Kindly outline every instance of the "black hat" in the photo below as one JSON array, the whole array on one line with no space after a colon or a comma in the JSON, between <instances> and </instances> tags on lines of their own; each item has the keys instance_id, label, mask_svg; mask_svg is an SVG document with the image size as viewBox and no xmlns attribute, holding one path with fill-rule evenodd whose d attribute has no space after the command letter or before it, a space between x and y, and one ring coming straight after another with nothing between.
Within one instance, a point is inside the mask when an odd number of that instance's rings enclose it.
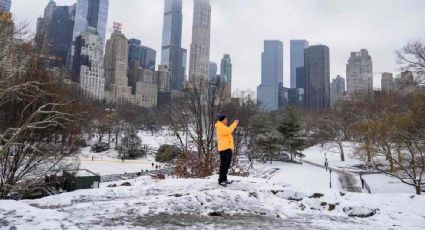
<instances>
[{"instance_id":1,"label":"black hat","mask_svg":"<svg viewBox=\"0 0 425 230\"><path fill-rule=\"evenodd\" d=\"M226 117L227 116L223 114L219 114L218 116L217 114L217 117L219 121L223 121Z\"/></svg>"}]
</instances>

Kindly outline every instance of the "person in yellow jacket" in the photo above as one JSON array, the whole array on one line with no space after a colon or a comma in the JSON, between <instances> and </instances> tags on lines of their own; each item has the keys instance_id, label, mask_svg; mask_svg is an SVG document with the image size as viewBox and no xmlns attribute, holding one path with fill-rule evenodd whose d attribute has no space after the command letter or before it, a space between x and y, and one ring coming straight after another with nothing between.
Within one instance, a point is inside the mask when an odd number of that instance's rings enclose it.
<instances>
[{"instance_id":1,"label":"person in yellow jacket","mask_svg":"<svg viewBox=\"0 0 425 230\"><path fill-rule=\"evenodd\" d=\"M228 184L232 184L227 179L227 174L231 164L232 156L235 146L234 147L233 132L240 121L236 120L228 127L228 121L226 115L218 115L218 120L215 125L217 138L218 149L220 156L220 168L219 177L218 181L219 185L226 187Z\"/></svg>"}]
</instances>

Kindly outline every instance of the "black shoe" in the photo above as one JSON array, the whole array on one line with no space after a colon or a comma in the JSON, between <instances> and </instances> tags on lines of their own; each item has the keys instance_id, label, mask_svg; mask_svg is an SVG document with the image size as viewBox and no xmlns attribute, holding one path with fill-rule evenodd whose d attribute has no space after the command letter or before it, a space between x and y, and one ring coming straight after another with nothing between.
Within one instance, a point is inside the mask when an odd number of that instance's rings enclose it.
<instances>
[{"instance_id":1,"label":"black shoe","mask_svg":"<svg viewBox=\"0 0 425 230\"><path fill-rule=\"evenodd\" d=\"M225 182L222 182L218 184L223 187L227 187L227 184Z\"/></svg>"},{"instance_id":2,"label":"black shoe","mask_svg":"<svg viewBox=\"0 0 425 230\"><path fill-rule=\"evenodd\" d=\"M222 183L228 184L232 184L234 182L230 181L225 181Z\"/></svg>"}]
</instances>

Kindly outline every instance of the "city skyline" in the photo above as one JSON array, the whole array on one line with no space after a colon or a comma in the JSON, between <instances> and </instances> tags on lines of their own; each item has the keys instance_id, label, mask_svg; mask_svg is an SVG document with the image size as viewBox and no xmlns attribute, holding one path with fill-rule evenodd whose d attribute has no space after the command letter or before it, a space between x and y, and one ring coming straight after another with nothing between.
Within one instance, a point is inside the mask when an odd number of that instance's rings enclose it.
<instances>
[{"instance_id":1,"label":"city skyline","mask_svg":"<svg viewBox=\"0 0 425 230\"><path fill-rule=\"evenodd\" d=\"M212 2L211 61L218 63L225 52L231 54L233 64L233 89L249 89L254 90L260 81L261 71L261 61L259 55L262 49L263 40L275 39L284 41L284 47L289 47L289 39L307 39L311 45L322 44L329 46L330 50L330 56L331 76L341 75L345 78L345 64L352 50L368 49L370 54L374 60L374 69L376 73L383 72L390 72L396 75L399 71L395 59L394 50L399 49L407 42L422 37L423 33L420 28L421 22L425 20L425 16L421 14L420 5L425 6L425 2L413 0L408 2L404 1L392 0L387 5L382 1L349 1L344 4L340 4L336 1L326 0L318 4L308 0L293 2L269 0L265 5L263 1L251 0L242 1L238 0L230 1L217 0ZM142 43L159 51L161 50L161 40L164 2L156 0L133 0L124 5L115 0L111 0L107 30L108 36L112 31L112 22L117 21L123 23L123 32L128 37L140 38ZM16 20L30 23L31 29L35 31L36 18L42 14L48 0L33 1L13 0L11 10ZM183 38L182 47L188 48L190 44L193 5L193 1L183 0ZM284 85L289 87L289 49L285 49L284 58ZM58 5L71 4L76 0L57 0ZM380 86L380 74L375 74L374 79L374 85ZM409 11L409 17L404 15ZM157 54L157 64L160 58ZM279 15L288 15L283 18ZM357 18L360 14L365 16ZM281 7L287 5L292 7Z\"/></svg>"}]
</instances>

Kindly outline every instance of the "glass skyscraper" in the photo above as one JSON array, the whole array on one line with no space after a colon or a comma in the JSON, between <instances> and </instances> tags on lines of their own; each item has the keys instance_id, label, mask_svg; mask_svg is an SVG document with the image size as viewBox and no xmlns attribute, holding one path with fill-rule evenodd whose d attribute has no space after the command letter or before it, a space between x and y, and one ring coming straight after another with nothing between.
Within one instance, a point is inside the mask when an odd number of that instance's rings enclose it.
<instances>
[{"instance_id":1,"label":"glass skyscraper","mask_svg":"<svg viewBox=\"0 0 425 230\"><path fill-rule=\"evenodd\" d=\"M297 68L305 66L304 65L304 49L309 46L308 45L308 41L304 40L291 40L290 43L290 88L297 88L297 79L296 72Z\"/></svg>"},{"instance_id":2,"label":"glass skyscraper","mask_svg":"<svg viewBox=\"0 0 425 230\"><path fill-rule=\"evenodd\" d=\"M212 81L216 78L218 69L217 64L214 62L210 62L209 69L209 80Z\"/></svg>"},{"instance_id":3,"label":"glass skyscraper","mask_svg":"<svg viewBox=\"0 0 425 230\"><path fill-rule=\"evenodd\" d=\"M75 25L73 30L73 34L72 41L73 41L85 31L87 27L92 27L96 29L103 43L105 44L106 34L106 30L108 15L109 4L109 0L78 0L77 5L75 19Z\"/></svg>"},{"instance_id":4,"label":"glass skyscraper","mask_svg":"<svg viewBox=\"0 0 425 230\"><path fill-rule=\"evenodd\" d=\"M0 12L3 11L5 11L10 12L11 6L11 0L0 0Z\"/></svg>"},{"instance_id":5,"label":"glass skyscraper","mask_svg":"<svg viewBox=\"0 0 425 230\"><path fill-rule=\"evenodd\" d=\"M226 83L230 85L232 80L232 66L231 59L229 54L225 54L222 59L221 62L220 69L220 73L221 77Z\"/></svg>"},{"instance_id":6,"label":"glass skyscraper","mask_svg":"<svg viewBox=\"0 0 425 230\"><path fill-rule=\"evenodd\" d=\"M261 106L265 110L277 110L279 106L279 86L283 84L283 42L275 40L265 40L264 43L264 51L262 54L261 79L261 85L257 89L257 99Z\"/></svg>"},{"instance_id":7,"label":"glass skyscraper","mask_svg":"<svg viewBox=\"0 0 425 230\"><path fill-rule=\"evenodd\" d=\"M329 48L324 45L314 45L316 46L311 46L305 49L304 59L305 58L304 64L305 88L305 98L304 102L306 108L315 111L322 111L330 106L330 63Z\"/></svg>"},{"instance_id":8,"label":"glass skyscraper","mask_svg":"<svg viewBox=\"0 0 425 230\"><path fill-rule=\"evenodd\" d=\"M156 61L156 51L153 49L149 47L143 46L141 45L141 41L133 38L128 40L129 49L128 56L128 62L130 66L131 62L136 60L140 63L140 67L144 69L148 69L154 71L155 71Z\"/></svg>"},{"instance_id":9,"label":"glass skyscraper","mask_svg":"<svg viewBox=\"0 0 425 230\"><path fill-rule=\"evenodd\" d=\"M57 59L57 65L65 65L70 53L70 49L72 44L72 39L74 23L75 6L56 6L53 11L51 24L48 38L50 47L49 54L55 56Z\"/></svg>"},{"instance_id":10,"label":"glass skyscraper","mask_svg":"<svg viewBox=\"0 0 425 230\"><path fill-rule=\"evenodd\" d=\"M182 21L183 17L182 12L182 0L165 0L164 15L163 28L162 39L162 43L161 64L168 66L171 73L171 88L175 90L181 91L184 86L184 82L185 66L182 65L183 61L183 51L181 47L182 33Z\"/></svg>"}]
</instances>

